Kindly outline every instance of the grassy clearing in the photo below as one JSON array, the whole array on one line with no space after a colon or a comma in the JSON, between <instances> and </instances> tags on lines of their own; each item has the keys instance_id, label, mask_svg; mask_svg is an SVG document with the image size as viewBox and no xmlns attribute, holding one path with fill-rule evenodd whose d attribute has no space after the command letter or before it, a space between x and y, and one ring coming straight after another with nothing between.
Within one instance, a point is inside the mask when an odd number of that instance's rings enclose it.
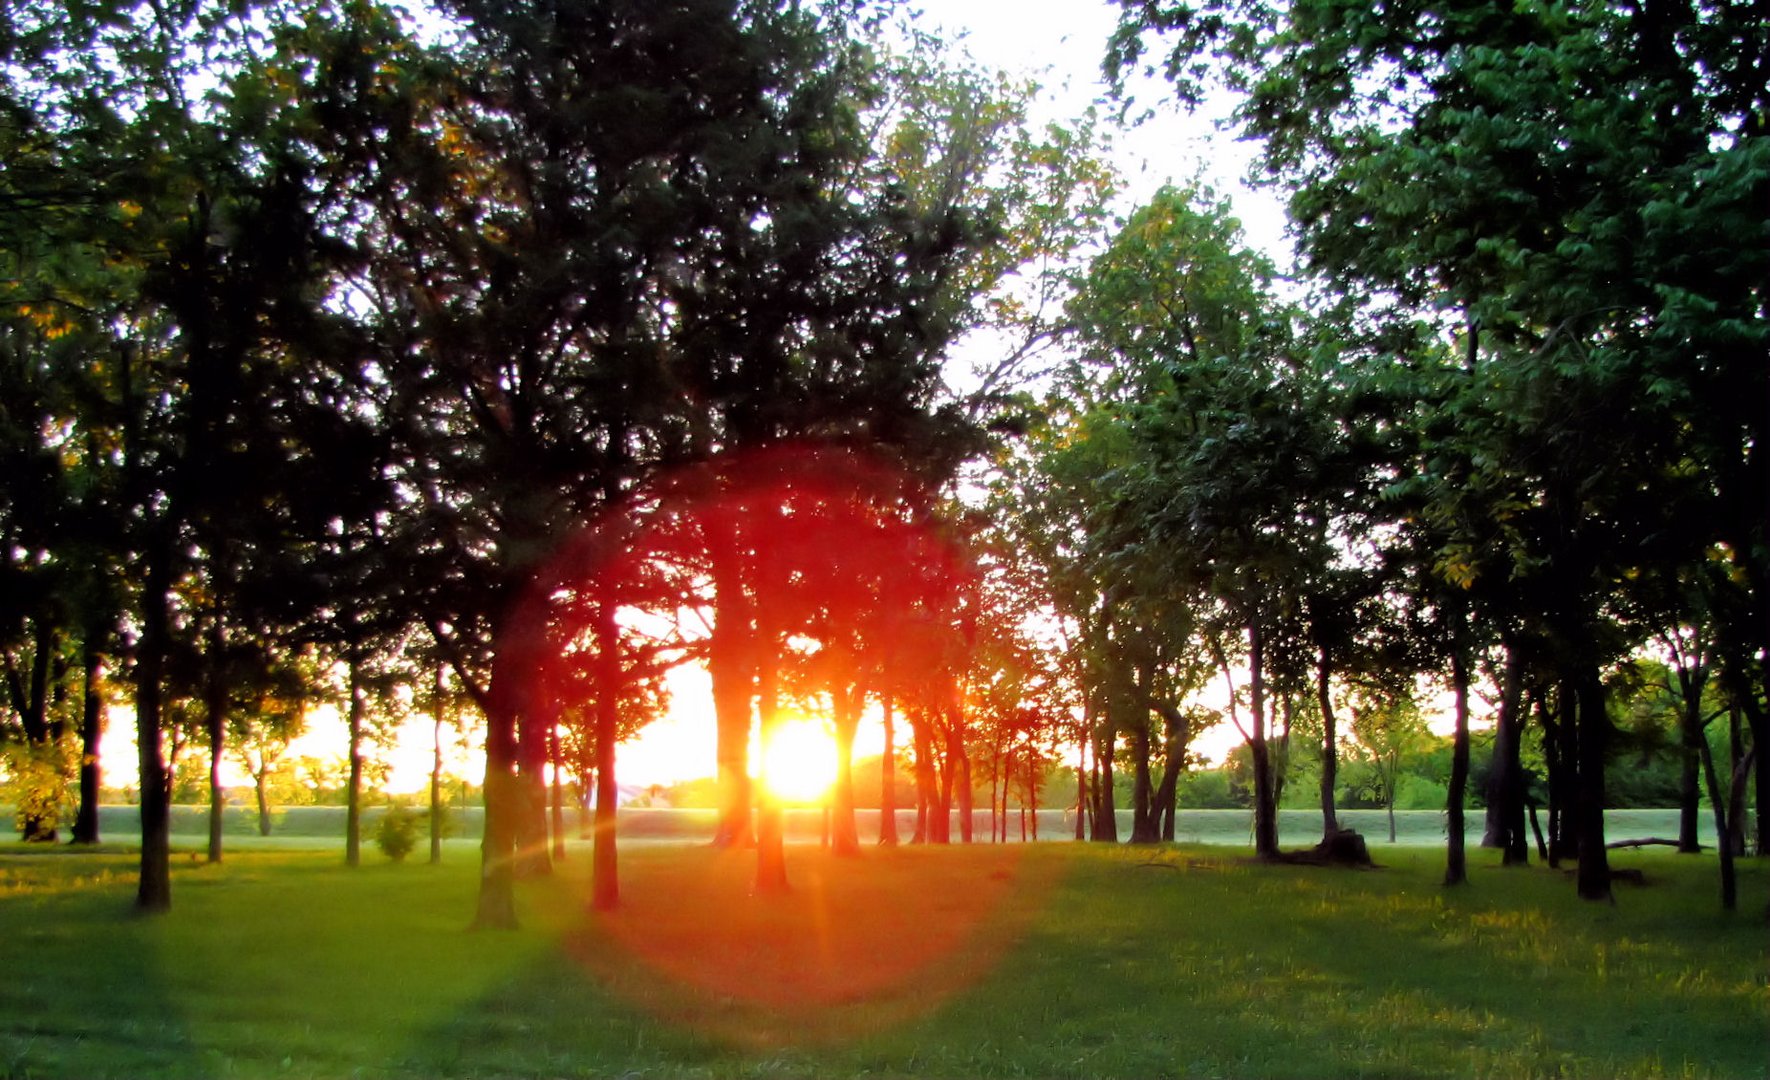
<instances>
[{"instance_id":1,"label":"grassy clearing","mask_svg":"<svg viewBox=\"0 0 1770 1080\"><path fill-rule=\"evenodd\" d=\"M1620 886L1616 907L1582 905L1561 873L1501 870L1476 851L1472 888L1444 891L1439 852L1388 848L1375 873L1253 865L1228 848L1109 849L1072 845L899 850L841 863L808 848L791 853L795 892L781 899L751 897L748 858L672 844L635 847L623 854L625 911L597 919L582 913L586 851L522 893L523 931L465 932L476 872L468 849L452 844L449 864L339 866L335 851L240 850L219 868L178 861L173 914L153 921L127 916L135 863L131 854L0 853L0 1077L235 1076L469 1077L927 1075L952 1076L1762 1076L1770 1044L1763 916L1770 880L1761 863L1747 865L1738 917L1717 912L1713 860L1652 852L1618 855L1617 864L1645 869L1647 887Z\"/></svg>"}]
</instances>

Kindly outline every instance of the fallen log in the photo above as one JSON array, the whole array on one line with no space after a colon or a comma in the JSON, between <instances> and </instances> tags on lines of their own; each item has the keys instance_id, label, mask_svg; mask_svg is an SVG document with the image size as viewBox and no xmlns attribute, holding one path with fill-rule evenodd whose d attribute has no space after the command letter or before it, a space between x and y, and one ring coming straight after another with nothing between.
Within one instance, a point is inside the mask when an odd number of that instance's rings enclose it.
<instances>
[{"instance_id":1,"label":"fallen log","mask_svg":"<svg viewBox=\"0 0 1770 1080\"><path fill-rule=\"evenodd\" d=\"M1667 846L1676 848L1680 846L1677 840L1654 837L1614 841L1606 844L1606 849L1614 849L1637 848L1649 846ZM1699 845L1698 850L1702 850Z\"/></svg>"}]
</instances>

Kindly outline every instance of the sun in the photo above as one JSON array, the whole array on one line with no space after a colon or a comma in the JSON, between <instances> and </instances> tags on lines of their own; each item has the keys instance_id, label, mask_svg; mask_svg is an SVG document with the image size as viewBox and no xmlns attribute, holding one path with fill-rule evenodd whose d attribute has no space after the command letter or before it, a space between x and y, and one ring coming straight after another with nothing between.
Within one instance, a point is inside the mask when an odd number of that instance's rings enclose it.
<instances>
[{"instance_id":1,"label":"sun","mask_svg":"<svg viewBox=\"0 0 1770 1080\"><path fill-rule=\"evenodd\" d=\"M779 722L763 748L762 758L763 772L759 779L777 799L786 804L815 804L824 801L834 783L837 761L836 744L825 722L821 719L805 717L786 717Z\"/></svg>"}]
</instances>

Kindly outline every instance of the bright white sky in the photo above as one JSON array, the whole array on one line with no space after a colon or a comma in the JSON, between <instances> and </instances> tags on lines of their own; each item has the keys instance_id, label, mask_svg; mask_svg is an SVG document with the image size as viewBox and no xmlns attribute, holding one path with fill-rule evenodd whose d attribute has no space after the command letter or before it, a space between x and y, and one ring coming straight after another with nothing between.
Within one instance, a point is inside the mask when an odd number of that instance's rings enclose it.
<instances>
[{"instance_id":1,"label":"bright white sky","mask_svg":"<svg viewBox=\"0 0 1770 1080\"><path fill-rule=\"evenodd\" d=\"M1040 122L1071 120L1106 93L1099 66L1118 13L1115 5L1084 0L922 0L920 25L959 45L983 65L1036 79L1041 88L1033 119ZM1243 184L1253 149L1214 127L1211 115L1183 115L1162 82L1135 81L1136 114L1151 114L1141 125L1115 135L1112 156L1125 184L1118 211L1128 213L1163 185L1201 180L1231 198L1251 246L1267 252L1281 267L1290 263L1280 200ZM672 680L675 704L671 713L619 750L618 769L622 784L665 784L714 774L715 769L710 694L705 672L683 669ZM394 753L390 791L414 791L426 784L430 757L430 724L411 724ZM109 784L130 783L136 771L132 725L123 713L109 723L103 755ZM342 756L344 740L343 721L329 708L311 718L311 732L293 749L291 755ZM1200 740L1197 749L1214 759L1238 739L1226 724ZM856 747L857 758L878 754L883 734L875 718L863 723ZM455 753L450 767L467 770L476 782L484 769L477 757Z\"/></svg>"}]
</instances>

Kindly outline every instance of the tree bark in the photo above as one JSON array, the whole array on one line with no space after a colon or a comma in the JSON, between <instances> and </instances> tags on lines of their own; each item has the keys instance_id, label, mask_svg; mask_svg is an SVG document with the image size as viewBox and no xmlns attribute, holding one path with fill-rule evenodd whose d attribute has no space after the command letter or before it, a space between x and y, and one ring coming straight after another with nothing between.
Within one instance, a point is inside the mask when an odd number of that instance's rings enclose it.
<instances>
[{"instance_id":1,"label":"tree bark","mask_svg":"<svg viewBox=\"0 0 1770 1080\"><path fill-rule=\"evenodd\" d=\"M596 649L596 703L595 708L596 800L593 831L591 907L597 911L610 912L619 906L618 855L617 851L618 787L616 768L616 745L623 674L614 598L606 596L599 601L593 614Z\"/></svg>"},{"instance_id":2,"label":"tree bark","mask_svg":"<svg viewBox=\"0 0 1770 1080\"><path fill-rule=\"evenodd\" d=\"M224 670L226 645L225 632L221 614L218 610L212 613L208 628L206 650L208 654L205 687L205 723L209 746L209 802L207 859L209 863L221 863L223 856L223 828L225 808L225 793L221 781L221 766L225 740L227 689Z\"/></svg>"},{"instance_id":3,"label":"tree bark","mask_svg":"<svg viewBox=\"0 0 1770 1080\"><path fill-rule=\"evenodd\" d=\"M1337 779L1337 721L1332 704L1331 691L1331 663L1328 649L1324 646L1318 647L1316 681L1317 700L1323 726L1323 738L1321 754L1320 802L1323 818L1323 837L1325 842L1339 831L1335 806L1335 791Z\"/></svg>"},{"instance_id":4,"label":"tree bark","mask_svg":"<svg viewBox=\"0 0 1770 1080\"><path fill-rule=\"evenodd\" d=\"M1733 839L1738 823L1729 819L1730 800L1726 798L1719 784L1712 752L1704 738L1700 751L1716 827L1722 910L1732 911L1737 909L1737 883Z\"/></svg>"},{"instance_id":5,"label":"tree bark","mask_svg":"<svg viewBox=\"0 0 1770 1080\"><path fill-rule=\"evenodd\" d=\"M442 732L444 723L445 677L442 665L438 663L434 672L432 712L433 732L432 762L429 778L429 861L433 866L441 862L441 845L443 820L441 786L443 762Z\"/></svg>"},{"instance_id":6,"label":"tree bark","mask_svg":"<svg viewBox=\"0 0 1770 1080\"><path fill-rule=\"evenodd\" d=\"M1250 641L1250 689L1252 716L1252 732L1248 743L1253 766L1255 786L1255 841L1256 855L1263 858L1278 858L1279 850L1276 816L1276 796L1266 734L1264 656L1264 643L1258 622L1250 622L1248 629Z\"/></svg>"},{"instance_id":7,"label":"tree bark","mask_svg":"<svg viewBox=\"0 0 1770 1080\"><path fill-rule=\"evenodd\" d=\"M755 796L749 775L748 753L756 691L756 671L754 609L744 583L743 564L735 530L722 522L709 522L706 527L716 606L715 626L709 645L708 667L715 710L718 819L714 840L715 847L748 848L757 842L751 813Z\"/></svg>"},{"instance_id":8,"label":"tree bark","mask_svg":"<svg viewBox=\"0 0 1770 1080\"><path fill-rule=\"evenodd\" d=\"M846 857L857 856L860 850L855 813L855 796L852 763L854 740L859 721L860 705L865 699L865 691L836 689L832 695L834 708L835 734L837 753L835 781L829 811L829 846L833 854Z\"/></svg>"},{"instance_id":9,"label":"tree bark","mask_svg":"<svg viewBox=\"0 0 1770 1080\"><path fill-rule=\"evenodd\" d=\"M1447 793L1447 865L1444 884L1448 886L1467 884L1465 843L1465 803L1470 751L1469 716L1469 672L1463 646L1460 641L1452 646L1450 658L1455 712L1451 774ZM1455 632L1458 638L1463 636L1459 626Z\"/></svg>"},{"instance_id":10,"label":"tree bark","mask_svg":"<svg viewBox=\"0 0 1770 1080\"><path fill-rule=\"evenodd\" d=\"M1113 711L1109 705L1100 718L1096 734L1095 765L1098 771L1098 778L1094 787L1095 815L1092 839L1097 842L1116 844L1119 840L1116 816L1113 764L1117 733Z\"/></svg>"},{"instance_id":11,"label":"tree bark","mask_svg":"<svg viewBox=\"0 0 1770 1080\"><path fill-rule=\"evenodd\" d=\"M1578 751L1579 785L1577 800L1578 833L1577 848L1579 862L1577 875L1578 895L1586 900L1612 900L1607 850L1604 837L1604 765L1610 721L1606 712L1602 683L1595 666L1580 672L1578 684Z\"/></svg>"},{"instance_id":12,"label":"tree bark","mask_svg":"<svg viewBox=\"0 0 1770 1080\"><path fill-rule=\"evenodd\" d=\"M348 733L348 769L345 860L347 866L356 867L360 865L361 782L363 769L362 744L366 705L366 696L362 684L360 647L352 642L347 657L349 705L347 717Z\"/></svg>"},{"instance_id":13,"label":"tree bark","mask_svg":"<svg viewBox=\"0 0 1770 1080\"><path fill-rule=\"evenodd\" d=\"M1155 803L1150 762L1152 744L1148 709L1138 708L1136 721L1131 728L1133 761L1133 821L1129 842L1133 844L1150 844L1158 841L1159 833L1154 814Z\"/></svg>"},{"instance_id":14,"label":"tree bark","mask_svg":"<svg viewBox=\"0 0 1770 1080\"><path fill-rule=\"evenodd\" d=\"M881 761L881 780L879 834L878 843L882 846L897 846L899 842L896 818L895 731L893 712L894 699L890 692L881 693L881 702L884 736L884 743Z\"/></svg>"},{"instance_id":15,"label":"tree bark","mask_svg":"<svg viewBox=\"0 0 1770 1080\"><path fill-rule=\"evenodd\" d=\"M171 578L170 556L164 545L155 544L150 552L141 599L143 626L136 659L136 699L141 835L141 846L136 910L154 914L171 909L169 858L169 808L168 771L162 756L162 671L169 625L167 606Z\"/></svg>"},{"instance_id":16,"label":"tree bark","mask_svg":"<svg viewBox=\"0 0 1770 1080\"><path fill-rule=\"evenodd\" d=\"M99 805L102 782L99 755L103 716L100 684L103 655L101 649L92 641L97 632L89 629L82 647L82 683L81 760L79 777L80 799L73 830L74 844L91 845L100 842Z\"/></svg>"}]
</instances>

